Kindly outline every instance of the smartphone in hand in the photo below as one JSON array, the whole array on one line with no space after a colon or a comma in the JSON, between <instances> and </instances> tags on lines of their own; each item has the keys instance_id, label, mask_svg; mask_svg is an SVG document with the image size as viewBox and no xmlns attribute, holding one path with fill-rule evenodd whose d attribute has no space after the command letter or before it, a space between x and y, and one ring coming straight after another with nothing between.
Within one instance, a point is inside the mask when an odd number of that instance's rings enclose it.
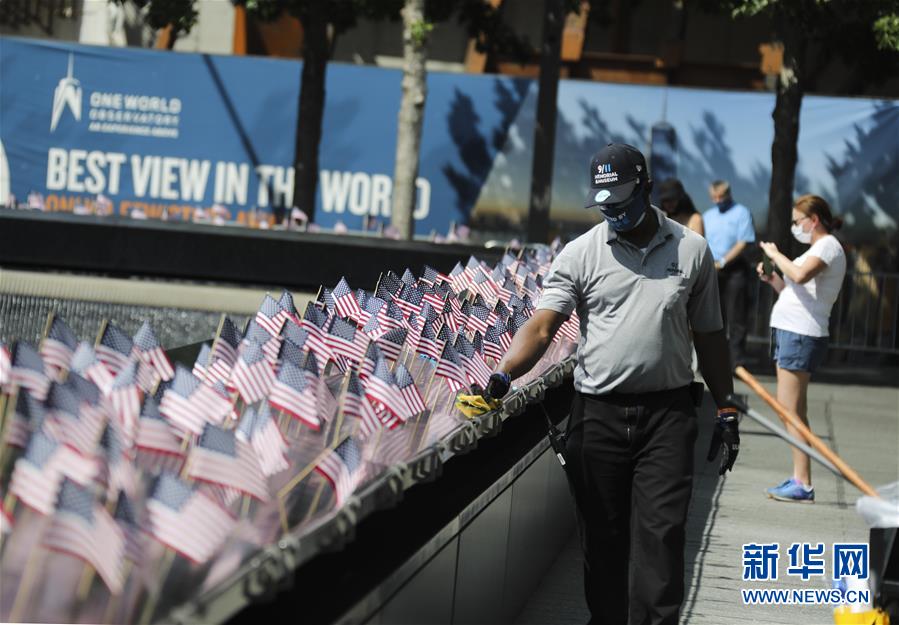
<instances>
[{"instance_id":1,"label":"smartphone in hand","mask_svg":"<svg viewBox=\"0 0 899 625\"><path fill-rule=\"evenodd\" d=\"M773 274L774 270L774 265L772 261L768 256L763 254L762 261L763 267L763 271L764 275L769 276Z\"/></svg>"}]
</instances>

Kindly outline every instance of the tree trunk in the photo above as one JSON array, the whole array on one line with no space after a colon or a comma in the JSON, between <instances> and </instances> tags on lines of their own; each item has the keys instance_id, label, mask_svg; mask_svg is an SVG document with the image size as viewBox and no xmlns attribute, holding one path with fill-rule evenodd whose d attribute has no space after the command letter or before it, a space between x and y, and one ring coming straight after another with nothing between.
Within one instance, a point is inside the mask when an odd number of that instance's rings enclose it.
<instances>
[{"instance_id":1,"label":"tree trunk","mask_svg":"<svg viewBox=\"0 0 899 625\"><path fill-rule=\"evenodd\" d=\"M527 240L533 242L547 242L549 236L556 119L557 115L557 97L561 58L560 60L562 30L565 16L562 0L546 0L544 7L543 26L536 120L527 231Z\"/></svg>"},{"instance_id":2,"label":"tree trunk","mask_svg":"<svg viewBox=\"0 0 899 625\"><path fill-rule=\"evenodd\" d=\"M420 145L427 91L425 66L426 58L427 25L424 16L424 0L405 0L403 16L404 63L402 85L402 98L398 119L396 156L393 186L391 222L403 239L412 239L414 232L413 212L415 207L416 189L415 183L418 173Z\"/></svg>"},{"instance_id":3,"label":"tree trunk","mask_svg":"<svg viewBox=\"0 0 899 625\"><path fill-rule=\"evenodd\" d=\"M803 60L806 43L799 31L793 30L784 42L784 57L783 66L778 77L775 107L772 114L774 125L774 137L772 145L772 169L769 193L769 206L766 231L768 240L775 242L784 253L789 253L793 246L790 230L793 201L794 179L797 161L797 144L799 133L800 114L803 95Z\"/></svg>"},{"instance_id":4,"label":"tree trunk","mask_svg":"<svg viewBox=\"0 0 899 625\"><path fill-rule=\"evenodd\" d=\"M314 221L316 192L318 176L318 153L321 136L325 97L325 81L327 64L329 56L329 46L327 30L328 18L325 0L313 0L309 5L308 12L303 20L303 63L298 122L295 141L295 180L293 198L293 205L304 211L308 216L310 221Z\"/></svg>"}]
</instances>

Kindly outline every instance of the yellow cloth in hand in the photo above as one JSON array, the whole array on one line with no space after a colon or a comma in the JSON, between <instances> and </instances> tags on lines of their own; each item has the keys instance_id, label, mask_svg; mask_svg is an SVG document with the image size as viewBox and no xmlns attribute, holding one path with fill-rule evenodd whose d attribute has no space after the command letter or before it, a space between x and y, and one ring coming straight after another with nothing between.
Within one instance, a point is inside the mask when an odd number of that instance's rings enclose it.
<instances>
[{"instance_id":1,"label":"yellow cloth in hand","mask_svg":"<svg viewBox=\"0 0 899 625\"><path fill-rule=\"evenodd\" d=\"M500 400L486 398L482 395L478 394L461 394L457 396L455 403L455 408L461 412L468 418L474 418L498 409L502 405Z\"/></svg>"}]
</instances>

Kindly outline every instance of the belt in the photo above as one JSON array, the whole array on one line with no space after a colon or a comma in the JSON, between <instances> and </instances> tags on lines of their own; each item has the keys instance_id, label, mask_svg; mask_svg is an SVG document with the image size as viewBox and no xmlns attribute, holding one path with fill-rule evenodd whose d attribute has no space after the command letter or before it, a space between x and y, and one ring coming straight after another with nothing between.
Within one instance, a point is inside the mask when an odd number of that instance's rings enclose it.
<instances>
[{"instance_id":1,"label":"belt","mask_svg":"<svg viewBox=\"0 0 899 625\"><path fill-rule=\"evenodd\" d=\"M593 394L577 391L580 396L586 399L620 405L633 405L650 403L667 400L680 394L690 392L690 384L685 386L669 389L636 393L629 393L613 392L601 394Z\"/></svg>"}]
</instances>

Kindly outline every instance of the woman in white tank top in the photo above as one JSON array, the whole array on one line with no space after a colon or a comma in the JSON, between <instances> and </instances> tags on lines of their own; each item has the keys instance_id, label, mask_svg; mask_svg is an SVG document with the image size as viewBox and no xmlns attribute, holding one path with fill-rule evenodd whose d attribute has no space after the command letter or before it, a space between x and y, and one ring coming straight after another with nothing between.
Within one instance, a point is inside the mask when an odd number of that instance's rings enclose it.
<instances>
[{"instance_id":1,"label":"woman in white tank top","mask_svg":"<svg viewBox=\"0 0 899 625\"><path fill-rule=\"evenodd\" d=\"M812 245L807 251L792 261L779 251L774 243L762 242L759 246L781 273L766 274L762 263L757 267L761 280L771 285L779 295L771 314L771 324L777 364L777 400L807 425L807 390L811 374L824 359L827 347L829 317L840 290L846 270L846 259L841 245L832 232L842 226L842 220L833 216L826 201L817 195L804 195L797 200L792 211L792 234L801 243ZM793 475L778 486L766 489L766 494L774 500L804 503L814 503L814 490L811 484L810 461L806 454L793 448ZM803 438L795 428L788 426L790 433L798 439Z\"/></svg>"}]
</instances>

